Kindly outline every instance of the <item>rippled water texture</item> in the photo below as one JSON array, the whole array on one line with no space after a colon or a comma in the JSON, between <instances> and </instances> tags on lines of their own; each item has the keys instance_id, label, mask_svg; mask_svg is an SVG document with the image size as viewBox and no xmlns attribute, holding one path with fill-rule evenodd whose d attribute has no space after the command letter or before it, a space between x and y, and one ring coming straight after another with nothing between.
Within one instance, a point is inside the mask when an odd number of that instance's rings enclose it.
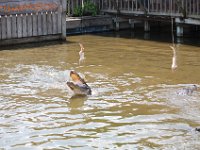
<instances>
[{"instance_id":1,"label":"rippled water texture","mask_svg":"<svg viewBox=\"0 0 200 150\"><path fill-rule=\"evenodd\" d=\"M197 149L200 147L200 133L194 131L195 127L200 126L200 49L199 47L195 46L181 44L177 46L177 61L178 67L176 71L171 71L172 56L173 54L170 48L170 42L160 42L117 36L116 37L111 34L98 34L94 35L87 35L69 36L66 44L50 43L45 45L31 46L22 46L0 51L0 149L85 149L87 150L98 149ZM69 70L74 70L80 73L84 77L88 84L92 89L92 95L87 97L80 97L72 98L66 86L66 82L69 81ZM199 89L191 95L181 95L176 91L180 91L184 88L192 86L192 84L196 84ZM79 41L85 46L85 60L79 63Z\"/></svg>"}]
</instances>

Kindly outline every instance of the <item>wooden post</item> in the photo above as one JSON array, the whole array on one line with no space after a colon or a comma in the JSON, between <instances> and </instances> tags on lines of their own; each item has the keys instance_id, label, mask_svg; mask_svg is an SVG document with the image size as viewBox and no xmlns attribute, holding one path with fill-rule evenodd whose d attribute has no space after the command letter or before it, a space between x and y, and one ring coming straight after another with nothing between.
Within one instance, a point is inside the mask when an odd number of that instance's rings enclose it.
<instances>
[{"instance_id":1,"label":"wooden post","mask_svg":"<svg viewBox=\"0 0 200 150\"><path fill-rule=\"evenodd\" d=\"M120 27L120 24L117 16L116 18L115 16L114 21L115 27L115 31L119 31Z\"/></svg>"},{"instance_id":2,"label":"wooden post","mask_svg":"<svg viewBox=\"0 0 200 150\"><path fill-rule=\"evenodd\" d=\"M178 24L176 27L176 33L177 37L182 37L183 35L183 26L182 26Z\"/></svg>"},{"instance_id":3,"label":"wooden post","mask_svg":"<svg viewBox=\"0 0 200 150\"><path fill-rule=\"evenodd\" d=\"M149 21L144 21L144 30L145 32L149 32L150 30L150 26Z\"/></svg>"},{"instance_id":4,"label":"wooden post","mask_svg":"<svg viewBox=\"0 0 200 150\"><path fill-rule=\"evenodd\" d=\"M129 0L126 2L128 2L128 6L126 7L128 7L128 11L130 11L130 6L129 2L130 4Z\"/></svg>"},{"instance_id":5,"label":"wooden post","mask_svg":"<svg viewBox=\"0 0 200 150\"><path fill-rule=\"evenodd\" d=\"M137 0L135 1L136 3L136 11L138 11L138 1Z\"/></svg>"},{"instance_id":6,"label":"wooden post","mask_svg":"<svg viewBox=\"0 0 200 150\"><path fill-rule=\"evenodd\" d=\"M66 40L66 0L62 0L62 39L65 40Z\"/></svg>"},{"instance_id":7,"label":"wooden post","mask_svg":"<svg viewBox=\"0 0 200 150\"><path fill-rule=\"evenodd\" d=\"M17 22L16 15L12 15L12 38L17 38Z\"/></svg>"},{"instance_id":8,"label":"wooden post","mask_svg":"<svg viewBox=\"0 0 200 150\"><path fill-rule=\"evenodd\" d=\"M52 14L53 13L49 12L47 14L47 34L51 35L53 32L52 18Z\"/></svg>"},{"instance_id":9,"label":"wooden post","mask_svg":"<svg viewBox=\"0 0 200 150\"><path fill-rule=\"evenodd\" d=\"M135 25L134 20L133 19L129 19L130 28L133 29L134 29Z\"/></svg>"},{"instance_id":10,"label":"wooden post","mask_svg":"<svg viewBox=\"0 0 200 150\"><path fill-rule=\"evenodd\" d=\"M131 11L135 10L134 9L134 6L133 8L134 4L133 0L132 1L132 6Z\"/></svg>"}]
</instances>

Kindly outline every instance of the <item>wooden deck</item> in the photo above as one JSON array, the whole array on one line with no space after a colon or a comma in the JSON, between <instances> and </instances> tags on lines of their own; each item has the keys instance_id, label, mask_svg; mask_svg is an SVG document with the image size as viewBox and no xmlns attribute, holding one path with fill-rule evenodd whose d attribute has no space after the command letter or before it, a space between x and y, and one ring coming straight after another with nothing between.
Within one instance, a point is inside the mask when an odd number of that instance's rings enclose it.
<instances>
[{"instance_id":1,"label":"wooden deck","mask_svg":"<svg viewBox=\"0 0 200 150\"><path fill-rule=\"evenodd\" d=\"M190 25L200 25L200 0L90 0L97 5L101 13L107 14L111 14L113 22L115 25L115 29L118 30L120 29L120 23L119 18L128 20L128 21L130 25L133 29L135 22L136 24L136 20L144 22L144 31L150 31L150 21L170 22L174 22L176 26L176 35L179 36L183 36L184 31L183 30L185 24ZM68 0L67 4L68 8L67 12L68 16L72 16L74 12L76 7L84 7L84 2L87 0Z\"/></svg>"},{"instance_id":2,"label":"wooden deck","mask_svg":"<svg viewBox=\"0 0 200 150\"><path fill-rule=\"evenodd\" d=\"M174 18L178 17L187 18L191 18L200 19L200 0L99 0L99 7L102 12L109 13L119 14L130 15L134 16L132 15L157 16L174 17Z\"/></svg>"},{"instance_id":3,"label":"wooden deck","mask_svg":"<svg viewBox=\"0 0 200 150\"><path fill-rule=\"evenodd\" d=\"M97 5L100 11L100 12L104 13L111 14L114 16L118 15L119 16L123 18L135 19L142 20L165 21L171 21L171 17L172 18L178 23L182 23L196 25L200 25L200 0L90 0ZM68 16L73 16L74 11L78 7L84 7L84 2L86 2L86 0L68 0L67 3L67 12Z\"/></svg>"}]
</instances>

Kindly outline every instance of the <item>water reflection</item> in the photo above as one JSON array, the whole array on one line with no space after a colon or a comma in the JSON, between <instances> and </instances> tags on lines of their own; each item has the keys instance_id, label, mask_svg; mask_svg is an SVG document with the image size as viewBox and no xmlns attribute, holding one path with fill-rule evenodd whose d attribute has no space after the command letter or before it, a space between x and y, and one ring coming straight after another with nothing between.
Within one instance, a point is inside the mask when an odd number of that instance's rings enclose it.
<instances>
[{"instance_id":1,"label":"water reflection","mask_svg":"<svg viewBox=\"0 0 200 150\"><path fill-rule=\"evenodd\" d=\"M145 32L144 34L144 38L145 40L149 40L150 38L150 33L149 32Z\"/></svg>"},{"instance_id":2,"label":"water reflection","mask_svg":"<svg viewBox=\"0 0 200 150\"><path fill-rule=\"evenodd\" d=\"M82 96L74 95L76 96L72 96L69 101L68 106L71 110L71 111L76 110L80 110L78 109L82 110L85 102L88 98L87 96Z\"/></svg>"},{"instance_id":3,"label":"water reflection","mask_svg":"<svg viewBox=\"0 0 200 150\"><path fill-rule=\"evenodd\" d=\"M173 52L172 63L171 67L172 71L175 71L176 70L178 66L177 63L177 57L176 50L177 52L175 45L169 47L171 48Z\"/></svg>"},{"instance_id":4,"label":"water reflection","mask_svg":"<svg viewBox=\"0 0 200 150\"><path fill-rule=\"evenodd\" d=\"M84 48L82 44L80 42L79 44L80 48L81 48L79 52L79 56L80 56L79 60L79 64L83 63L85 61Z\"/></svg>"},{"instance_id":5,"label":"water reflection","mask_svg":"<svg viewBox=\"0 0 200 150\"><path fill-rule=\"evenodd\" d=\"M182 149L199 148L200 134L194 130L200 125L200 109L199 100L200 94L199 89L191 94L193 95L180 95L176 92L186 87L190 87L194 84L199 87L200 61L199 47L184 45L180 45L178 52L178 57L179 69L172 73L170 70L171 62L171 50L169 54L169 43L165 43L153 41L142 40L135 38L129 38L127 32L123 32L120 36L116 37L109 33L93 35L68 36L69 44L48 45L38 48L26 48L15 51L0 51L0 80L0 149L83 149ZM70 97L67 88L66 82L70 80L70 70L75 70L81 74L85 75L89 85L93 92L91 96L85 97ZM87 46L87 61L81 66L77 61L77 51L74 51L80 38L83 43Z\"/></svg>"}]
</instances>

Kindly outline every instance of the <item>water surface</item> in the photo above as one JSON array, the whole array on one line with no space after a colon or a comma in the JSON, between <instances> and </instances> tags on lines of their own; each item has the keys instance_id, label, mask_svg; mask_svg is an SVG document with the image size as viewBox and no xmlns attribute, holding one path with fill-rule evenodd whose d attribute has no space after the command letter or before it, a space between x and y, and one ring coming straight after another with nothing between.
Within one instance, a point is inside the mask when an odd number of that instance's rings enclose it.
<instances>
[{"instance_id":1,"label":"water surface","mask_svg":"<svg viewBox=\"0 0 200 150\"><path fill-rule=\"evenodd\" d=\"M111 33L91 35L85 35L69 36L66 43L54 43L13 47L9 49L2 48L0 52L0 149L88 149L173 149L199 149L200 134L193 129L200 125L200 92L199 90L190 95L178 95L176 92L195 84L200 88L200 47L192 45L179 44L177 50L177 61L178 67L176 71L171 71L172 55L172 51L169 47L171 42L151 41L131 37L124 32L115 36ZM81 74L92 88L92 95L87 97L72 98L66 86L66 82L70 80L69 75L69 70L74 70ZM79 63L79 41L85 46L85 58L84 62Z\"/></svg>"}]
</instances>

